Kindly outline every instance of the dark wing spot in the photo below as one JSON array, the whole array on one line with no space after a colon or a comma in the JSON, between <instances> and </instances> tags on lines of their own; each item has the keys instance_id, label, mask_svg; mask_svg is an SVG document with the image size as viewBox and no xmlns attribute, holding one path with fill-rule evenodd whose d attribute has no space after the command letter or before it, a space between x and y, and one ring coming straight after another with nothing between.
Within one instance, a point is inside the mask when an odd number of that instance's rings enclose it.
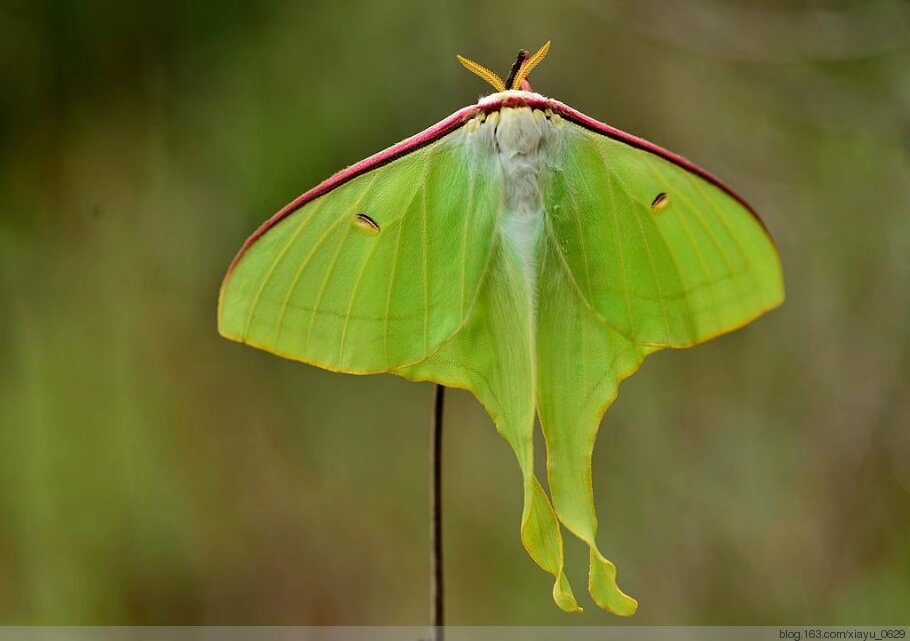
<instances>
[{"instance_id":1,"label":"dark wing spot","mask_svg":"<svg viewBox=\"0 0 910 641\"><path fill-rule=\"evenodd\" d=\"M360 228L370 233L377 234L381 231L380 225L376 221L366 214L360 213L355 216L355 224Z\"/></svg>"},{"instance_id":2,"label":"dark wing spot","mask_svg":"<svg viewBox=\"0 0 910 641\"><path fill-rule=\"evenodd\" d=\"M667 193L661 192L654 198L651 204L651 209L655 212L660 211L666 207L669 203L669 197Z\"/></svg>"}]
</instances>

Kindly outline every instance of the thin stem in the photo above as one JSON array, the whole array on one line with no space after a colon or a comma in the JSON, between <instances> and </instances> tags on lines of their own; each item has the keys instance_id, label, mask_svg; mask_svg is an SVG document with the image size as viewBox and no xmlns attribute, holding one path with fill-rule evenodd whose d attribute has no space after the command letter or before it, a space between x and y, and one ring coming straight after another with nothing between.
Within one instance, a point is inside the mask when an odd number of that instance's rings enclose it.
<instances>
[{"instance_id":1,"label":"thin stem","mask_svg":"<svg viewBox=\"0 0 910 641\"><path fill-rule=\"evenodd\" d=\"M430 537L431 553L431 575L430 579L431 619L434 641L444 641L444 592L443 569L442 528L442 445L443 417L445 386L436 384L435 393L431 445L432 454L430 515L431 525Z\"/></svg>"}]
</instances>

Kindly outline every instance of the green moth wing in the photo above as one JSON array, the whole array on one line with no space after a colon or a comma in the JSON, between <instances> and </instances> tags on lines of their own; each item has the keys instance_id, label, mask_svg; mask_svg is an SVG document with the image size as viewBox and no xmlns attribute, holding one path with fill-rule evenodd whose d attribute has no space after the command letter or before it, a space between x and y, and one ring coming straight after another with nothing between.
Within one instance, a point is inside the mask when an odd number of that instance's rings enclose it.
<instances>
[{"instance_id":1,"label":"green moth wing","mask_svg":"<svg viewBox=\"0 0 910 641\"><path fill-rule=\"evenodd\" d=\"M687 347L741 326L783 301L780 261L766 230L748 205L716 179L678 156L590 119L563 104L531 92L508 90L483 99L426 131L352 167L300 197L265 224L245 244L226 276L219 303L219 331L227 337L328 369L359 374L383 372L470 390L481 402L518 458L524 492L520 536L531 557L554 577L553 599L564 611L580 611L565 573L560 523L590 547L589 593L599 606L620 615L633 614L638 604L618 588L615 568L597 548L590 459L600 421L622 380L637 369L647 354L665 347ZM546 438L549 496L534 474L533 427L538 415Z\"/></svg>"},{"instance_id":2,"label":"green moth wing","mask_svg":"<svg viewBox=\"0 0 910 641\"><path fill-rule=\"evenodd\" d=\"M596 603L620 615L633 612L636 604L615 586L615 568L598 550L595 541L597 527L591 479L591 456L601 417L615 397L619 383L637 370L646 355L664 347L687 347L740 327L783 301L783 282L776 250L763 224L738 197L671 157L633 146L635 138L611 139L612 131L594 132L571 120L554 117L557 140L550 167L541 174L541 187L545 224L539 266L537 353L539 365L537 407L547 446L548 478L553 504L561 522L590 546L590 590ZM567 117L578 117L566 108Z\"/></svg>"},{"instance_id":3,"label":"green moth wing","mask_svg":"<svg viewBox=\"0 0 910 641\"><path fill-rule=\"evenodd\" d=\"M387 371L424 359L439 343L461 325L471 305L490 254L496 213L503 188L492 168L463 155L457 130L450 141L438 141L343 183L282 216L245 249L232 268L222 291L219 322L221 334L281 355L336 371L360 374Z\"/></svg>"},{"instance_id":4,"label":"green moth wing","mask_svg":"<svg viewBox=\"0 0 910 641\"><path fill-rule=\"evenodd\" d=\"M763 225L740 200L698 175L669 160L570 123L565 123L559 171L546 172L542 188L548 205L549 240L558 239L564 248L564 261L583 300L609 327L636 343L665 347L687 347L742 325L781 302L783 289L776 249Z\"/></svg>"}]
</instances>

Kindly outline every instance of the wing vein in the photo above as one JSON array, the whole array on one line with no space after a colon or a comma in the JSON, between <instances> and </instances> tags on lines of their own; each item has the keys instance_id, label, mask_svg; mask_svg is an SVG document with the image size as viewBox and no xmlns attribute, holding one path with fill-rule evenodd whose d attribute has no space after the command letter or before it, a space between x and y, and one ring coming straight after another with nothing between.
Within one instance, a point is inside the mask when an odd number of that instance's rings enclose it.
<instances>
[{"instance_id":1,"label":"wing vein","mask_svg":"<svg viewBox=\"0 0 910 641\"><path fill-rule=\"evenodd\" d=\"M738 237L730 227L723 213L718 209L710 195L706 195L702 186L689 175L689 180L695 185L695 189L702 195L715 215L729 235L740 254L746 269L745 269L753 283L756 292L762 291L752 269L752 263L748 254L742 245Z\"/></svg>"},{"instance_id":2,"label":"wing vein","mask_svg":"<svg viewBox=\"0 0 910 641\"><path fill-rule=\"evenodd\" d=\"M380 239L376 238L374 243L361 266L354 284L345 315L341 334L339 352L339 364L343 365L346 340L355 301L363 282L367 267L370 262L376 253L380 243Z\"/></svg>"},{"instance_id":3,"label":"wing vein","mask_svg":"<svg viewBox=\"0 0 910 641\"><path fill-rule=\"evenodd\" d=\"M599 311L594 307L592 302L586 297L579 285L571 268L560 250L559 245L550 221L546 219L545 224L546 237L550 250L556 257L557 263L564 272L569 283L578 295L585 307L604 325L625 339L633 343L637 343L637 341L628 335L621 329L601 315Z\"/></svg>"},{"instance_id":4,"label":"wing vein","mask_svg":"<svg viewBox=\"0 0 910 641\"><path fill-rule=\"evenodd\" d=\"M275 332L273 343L277 347L280 337L287 309L294 290L303 272L310 262L317 251L328 238L333 231L338 228L344 218L339 216L338 220L334 221L326 230L325 232L313 246L298 268L285 296L283 303L280 307L279 316L276 323Z\"/></svg>"},{"instance_id":5,"label":"wing vein","mask_svg":"<svg viewBox=\"0 0 910 641\"><path fill-rule=\"evenodd\" d=\"M683 275L676 253L664 237L662 232L658 226L654 224L656 231L657 238L665 248L684 292L689 292L687 279ZM647 216L649 209L647 202L639 200L620 175L616 174L617 183L624 192L629 200L633 205L638 204ZM664 296L658 282L658 289L664 310L665 318L667 318L667 304L668 296ZM647 234L641 219L641 211L635 212L643 237ZM673 339L669 326L669 321L667 321L668 333L668 344L672 345L677 344ZM690 324L687 342L691 342L694 329ZM646 242L649 253L651 255L650 245ZM688 296L684 294L683 299L687 301ZM686 314L688 318L692 314Z\"/></svg>"},{"instance_id":6,"label":"wing vein","mask_svg":"<svg viewBox=\"0 0 910 641\"><path fill-rule=\"evenodd\" d=\"M462 262L461 295L461 311L463 317L467 303L467 262L468 240L468 234L475 204L477 187L475 182L471 180L470 171L468 169L469 177L468 182L470 189L468 202L468 206L465 213L465 221L462 234Z\"/></svg>"},{"instance_id":7,"label":"wing vein","mask_svg":"<svg viewBox=\"0 0 910 641\"><path fill-rule=\"evenodd\" d=\"M718 302L717 289L717 285L709 269L701 247L695 240L688 222L684 211L680 211L676 217L696 257L705 280L704 285L710 293L712 303L712 309L717 326L721 324L720 309ZM665 181L655 167L650 163L644 163L649 171L659 183ZM697 291L697 286L691 292ZM690 293L687 288L686 294Z\"/></svg>"},{"instance_id":8,"label":"wing vein","mask_svg":"<svg viewBox=\"0 0 910 641\"><path fill-rule=\"evenodd\" d=\"M393 262L389 280L389 285L386 300L386 305L384 317L383 341L387 367L391 367L391 361L389 355L389 322L391 314L391 306L394 290L394 286L397 278L399 259L402 246L402 238L404 234L404 227L407 221L408 212L410 211L425 180L427 170L426 167L430 161L428 160L423 167L420 181L415 181L415 186L407 200L407 204L401 217L398 221L398 235L396 239L396 248L393 257Z\"/></svg>"},{"instance_id":9,"label":"wing vein","mask_svg":"<svg viewBox=\"0 0 910 641\"><path fill-rule=\"evenodd\" d=\"M278 264L282 261L292 245L296 242L303 230L312 219L319 214L326 201L323 198L316 207L314 211L305 216L301 216L302 220L280 252L276 256L273 260L258 289L251 303L247 319L244 328L242 336L247 336L253 319L255 310L258 306L260 299Z\"/></svg>"},{"instance_id":10,"label":"wing vein","mask_svg":"<svg viewBox=\"0 0 910 641\"><path fill-rule=\"evenodd\" d=\"M415 366L432 358L442 347L446 342L458 334L467 326L474 309L477 305L493 264L493 258L502 241L501 228L497 224L493 229L493 236L490 240L489 248L475 293L467 314L463 316L459 325L454 331L440 341L431 352L419 359L395 368L399 372ZM503 206L504 193L500 193L500 212Z\"/></svg>"},{"instance_id":11,"label":"wing vein","mask_svg":"<svg viewBox=\"0 0 910 641\"><path fill-rule=\"evenodd\" d=\"M739 293L738 299L742 307L745 307L746 301L741 285L735 275L736 271L724 246L719 240L701 210L681 192L679 195L685 201L689 208L695 215L701 227L705 232L717 250L723 261L733 281L735 287ZM749 271L749 265L746 261L746 270ZM713 211L717 216L717 210Z\"/></svg>"},{"instance_id":12,"label":"wing vein","mask_svg":"<svg viewBox=\"0 0 910 641\"><path fill-rule=\"evenodd\" d=\"M421 208L424 214L421 216L422 232L422 237L421 241L422 247L423 289L424 313L423 342L423 352L425 355L428 351L429 329L429 273L428 256L429 252L428 231L428 209L426 199L426 187L424 183L421 193ZM425 174L424 179L420 182L425 182Z\"/></svg>"},{"instance_id":13,"label":"wing vein","mask_svg":"<svg viewBox=\"0 0 910 641\"><path fill-rule=\"evenodd\" d=\"M667 342L671 344L671 332L666 301L663 296L663 292L660 282L660 278L654 260L651 248L648 242L647 235L639 218L640 213L633 211L632 216L634 217L640 231L642 240L644 244L655 283L660 300L667 332ZM594 145L605 167L609 167L601 147ZM615 172L607 171L608 182L616 186L615 176ZM615 207L615 196L611 187L611 197Z\"/></svg>"},{"instance_id":14,"label":"wing vein","mask_svg":"<svg viewBox=\"0 0 910 641\"><path fill-rule=\"evenodd\" d=\"M307 334L306 346L305 351L309 354L311 345L312 332L319 307L329 280L330 279L347 238L351 234L352 226L349 226L338 243L331 260L327 267L314 303ZM377 179L377 175L375 173L371 178L369 183L365 186L356 200L353 206L343 211L339 217L339 221L349 220L351 211L358 212ZM289 297L293 290L289 290Z\"/></svg>"},{"instance_id":15,"label":"wing vein","mask_svg":"<svg viewBox=\"0 0 910 641\"><path fill-rule=\"evenodd\" d=\"M582 258L584 266L585 277L587 288L587 296L592 299L593 286L591 278L588 257L585 240L584 218L577 200L577 195L575 190L570 190L569 195L575 207L575 218L579 232L579 242L582 252Z\"/></svg>"},{"instance_id":16,"label":"wing vein","mask_svg":"<svg viewBox=\"0 0 910 641\"><path fill-rule=\"evenodd\" d=\"M389 336L389 324L392 298L398 269L398 260L401 249L401 242L403 234L403 221L398 227L398 232L396 240L396 247L393 256L393 261L389 281L389 285L386 300L386 306L384 318L384 329L383 334L384 348L386 359L386 366L390 368L391 364L389 356L388 342Z\"/></svg>"},{"instance_id":17,"label":"wing vein","mask_svg":"<svg viewBox=\"0 0 910 641\"><path fill-rule=\"evenodd\" d=\"M602 166L610 200L610 214L612 218L614 230L614 245L616 249L621 268L623 283L621 288L624 295L629 322L629 331L633 337L636 335L634 319L632 311L628 274L625 258L622 245L618 214L615 195L606 158L595 143L595 147L602 162Z\"/></svg>"}]
</instances>

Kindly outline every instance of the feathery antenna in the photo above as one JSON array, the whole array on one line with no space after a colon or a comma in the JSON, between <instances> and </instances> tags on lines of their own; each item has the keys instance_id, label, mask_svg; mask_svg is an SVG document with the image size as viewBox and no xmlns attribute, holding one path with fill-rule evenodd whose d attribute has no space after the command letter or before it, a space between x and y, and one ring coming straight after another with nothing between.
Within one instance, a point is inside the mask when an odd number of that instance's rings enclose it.
<instances>
[{"instance_id":1,"label":"feathery antenna","mask_svg":"<svg viewBox=\"0 0 910 641\"><path fill-rule=\"evenodd\" d=\"M493 86L497 92L505 91L505 84L499 76L485 67L475 62L460 55L456 55L458 61L466 68L473 73L477 75Z\"/></svg>"},{"instance_id":2,"label":"feathery antenna","mask_svg":"<svg viewBox=\"0 0 910 641\"><path fill-rule=\"evenodd\" d=\"M522 83L529 75L532 70L544 59L548 52L552 41L547 41L534 55L527 59L518 72L512 84L511 89L519 89Z\"/></svg>"},{"instance_id":3,"label":"feathery antenna","mask_svg":"<svg viewBox=\"0 0 910 641\"><path fill-rule=\"evenodd\" d=\"M498 75L482 65L460 55L456 56L459 62L470 71L480 77L492 86L498 93L510 89L521 89L524 82L535 67L542 61L549 51L551 41L547 41L535 54L531 55L524 49L520 50L506 82Z\"/></svg>"}]
</instances>

